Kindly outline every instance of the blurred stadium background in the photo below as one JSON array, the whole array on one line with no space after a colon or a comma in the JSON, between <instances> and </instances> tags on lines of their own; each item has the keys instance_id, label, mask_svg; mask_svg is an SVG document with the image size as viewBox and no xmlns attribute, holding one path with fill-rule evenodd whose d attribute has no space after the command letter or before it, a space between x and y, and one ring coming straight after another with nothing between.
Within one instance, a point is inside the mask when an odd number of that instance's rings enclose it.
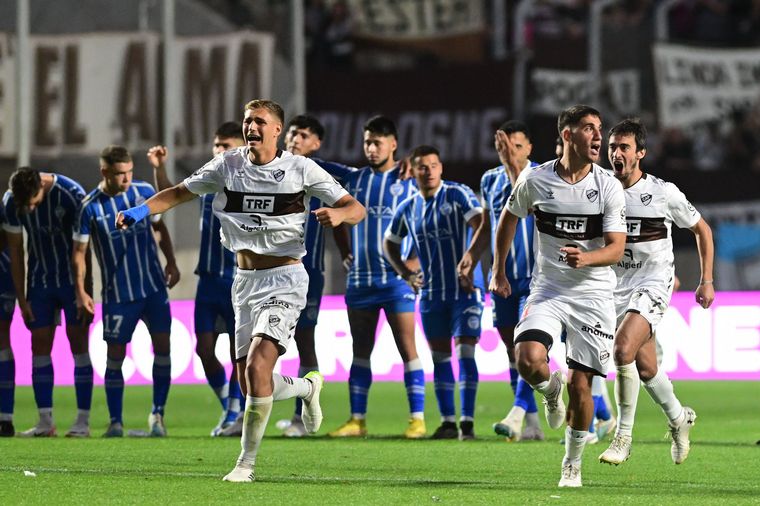
<instances>
[{"instance_id":1,"label":"blurred stadium background","mask_svg":"<svg viewBox=\"0 0 760 506\"><path fill-rule=\"evenodd\" d=\"M710 222L716 237L716 288L722 291L715 308L701 314L688 305L688 293L698 283L699 263L691 232L675 231L676 267L685 293L674 311L672 333L682 341L672 355L673 371L687 363L691 374L760 379L760 295L760 245L760 15L759 0L130 0L0 0L0 183L5 190L10 172L23 164L72 176L89 191L99 182L97 154L108 143L124 144L134 153L137 178L153 180L144 152L155 143L167 144L173 154L173 180L180 180L209 159L212 134L222 121L239 120L244 102L255 97L269 97L283 103L288 117L305 111L317 115L328 129L320 157L361 166L361 125L371 114L384 113L398 122L401 152L425 142L441 148L446 178L465 182L477 191L482 172L498 164L492 141L493 130L506 119L524 119L531 127L536 162L553 158L557 112L574 103L588 103L602 110L606 127L629 115L640 116L651 132L643 169L677 184ZM194 297L199 214L195 205L167 215L184 279L170 294L177 302ZM344 280L336 254L329 250L326 294L342 294ZM345 339L344 330L329 327L330 339ZM20 363L24 345L14 345Z\"/></svg>"}]
</instances>

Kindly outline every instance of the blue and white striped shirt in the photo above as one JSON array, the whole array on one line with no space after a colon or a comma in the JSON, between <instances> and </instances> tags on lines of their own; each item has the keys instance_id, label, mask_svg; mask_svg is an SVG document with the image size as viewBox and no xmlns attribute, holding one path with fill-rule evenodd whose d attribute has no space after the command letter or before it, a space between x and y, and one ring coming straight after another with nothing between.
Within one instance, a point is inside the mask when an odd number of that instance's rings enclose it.
<instances>
[{"instance_id":1,"label":"blue and white striped shirt","mask_svg":"<svg viewBox=\"0 0 760 506\"><path fill-rule=\"evenodd\" d=\"M140 205L156 192L151 185L142 181L133 181L130 187L124 192L111 196L96 188L85 197L74 234L74 239L78 242L86 242L92 237L95 252L101 269L102 289L102 300L107 303L122 303L143 299L156 292L166 284L150 222L157 221L157 217L138 222L124 230L116 230L115 221L118 212Z\"/></svg>"},{"instance_id":2,"label":"blue and white striped shirt","mask_svg":"<svg viewBox=\"0 0 760 506\"><path fill-rule=\"evenodd\" d=\"M27 279L28 288L43 288L73 285L71 258L73 245L72 236L78 212L85 194L81 185L70 178L57 174L52 174L54 178L53 185L41 202L31 213L18 212L12 193L8 190L3 199L6 217L5 230L11 233L21 234L24 229L27 233L28 265Z\"/></svg>"},{"instance_id":3,"label":"blue and white striped shirt","mask_svg":"<svg viewBox=\"0 0 760 506\"><path fill-rule=\"evenodd\" d=\"M401 281L392 266L384 257L382 245L385 231L389 226L398 206L417 191L416 184L412 179L400 181L398 167L382 173L367 166L346 176L344 186L349 193L366 208L366 219L351 228L351 243L354 260L347 277L347 286L356 288L377 287ZM402 257L407 257L411 245L409 241L404 241L402 248Z\"/></svg>"},{"instance_id":4,"label":"blue and white striped shirt","mask_svg":"<svg viewBox=\"0 0 760 506\"><path fill-rule=\"evenodd\" d=\"M0 254L0 293L14 292L15 290L12 279L12 276L10 268L10 260L7 246ZM0 204L0 227L4 227L7 222L5 215L5 207Z\"/></svg>"},{"instance_id":5,"label":"blue and white striped shirt","mask_svg":"<svg viewBox=\"0 0 760 506\"><path fill-rule=\"evenodd\" d=\"M465 185L444 180L441 186L434 196L426 199L419 192L400 204L385 235L392 242L401 243L404 237L410 236L418 256L424 277L424 284L421 290L421 300L436 302L449 302L477 296L463 290L460 286L456 267L470 244L473 232L467 221L484 212L473 191ZM482 291L482 279L479 284Z\"/></svg>"},{"instance_id":6,"label":"blue and white striped shirt","mask_svg":"<svg viewBox=\"0 0 760 506\"><path fill-rule=\"evenodd\" d=\"M532 214L518 220L515 236L506 259L506 272L509 282L522 279L531 278L535 262L534 241L534 218ZM495 246L497 226L502 212L512 191L512 185L503 165L485 172L481 180L481 195L483 206L489 214L491 225L491 249L493 254ZM530 162L524 170L537 166L535 162Z\"/></svg>"},{"instance_id":7,"label":"blue and white striped shirt","mask_svg":"<svg viewBox=\"0 0 760 506\"><path fill-rule=\"evenodd\" d=\"M201 217L200 221L201 239L198 262L195 271L196 275L208 275L233 281L236 268L236 254L222 245L220 232L221 228L221 223L214 213L212 206L215 194L205 194L200 196Z\"/></svg>"},{"instance_id":8,"label":"blue and white striped shirt","mask_svg":"<svg viewBox=\"0 0 760 506\"><path fill-rule=\"evenodd\" d=\"M325 246L324 235L324 228L318 222L315 215L310 212L317 209L324 205L319 199L312 197L309 202L309 213L306 221L304 225L304 235L306 255L301 259L307 271L313 271L324 272L324 250ZM315 162L341 184L347 175L356 171L357 169L338 163L326 161L316 158L312 158Z\"/></svg>"}]
</instances>

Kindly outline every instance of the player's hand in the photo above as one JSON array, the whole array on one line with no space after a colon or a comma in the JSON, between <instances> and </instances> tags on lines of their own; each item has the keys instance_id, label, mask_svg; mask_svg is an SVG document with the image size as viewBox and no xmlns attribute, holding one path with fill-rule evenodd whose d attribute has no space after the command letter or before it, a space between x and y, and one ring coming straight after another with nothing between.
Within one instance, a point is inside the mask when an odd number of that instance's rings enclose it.
<instances>
[{"instance_id":1,"label":"player's hand","mask_svg":"<svg viewBox=\"0 0 760 506\"><path fill-rule=\"evenodd\" d=\"M398 176L400 180L405 180L413 178L411 158L408 155L399 161L399 176Z\"/></svg>"},{"instance_id":2,"label":"player's hand","mask_svg":"<svg viewBox=\"0 0 760 506\"><path fill-rule=\"evenodd\" d=\"M571 267L576 269L586 267L588 264L585 257L586 254L577 247L564 247L560 248L560 252L564 253L567 264Z\"/></svg>"},{"instance_id":3,"label":"player's hand","mask_svg":"<svg viewBox=\"0 0 760 506\"><path fill-rule=\"evenodd\" d=\"M706 284L700 284L695 292L695 299L698 304L705 309L710 307L714 300L715 294L714 287L712 283Z\"/></svg>"},{"instance_id":4,"label":"player's hand","mask_svg":"<svg viewBox=\"0 0 760 506\"><path fill-rule=\"evenodd\" d=\"M471 255L467 250L457 266L457 272L460 286L468 292L475 292L475 287L473 281L473 268L474 270L473 260Z\"/></svg>"},{"instance_id":5,"label":"player's hand","mask_svg":"<svg viewBox=\"0 0 760 506\"><path fill-rule=\"evenodd\" d=\"M127 228L135 223L140 221L150 214L149 207L145 204L134 207L118 213L116 219L115 224L117 229L122 230Z\"/></svg>"},{"instance_id":6,"label":"player's hand","mask_svg":"<svg viewBox=\"0 0 760 506\"><path fill-rule=\"evenodd\" d=\"M353 254L349 253L348 253L346 257L343 258L342 263L343 268L345 272L349 272L353 264L354 258Z\"/></svg>"},{"instance_id":7,"label":"player's hand","mask_svg":"<svg viewBox=\"0 0 760 506\"><path fill-rule=\"evenodd\" d=\"M407 275L403 277L404 281L411 287L415 294L419 293L424 284L424 274L420 270L416 271L410 271Z\"/></svg>"},{"instance_id":8,"label":"player's hand","mask_svg":"<svg viewBox=\"0 0 760 506\"><path fill-rule=\"evenodd\" d=\"M177 263L168 263L165 267L165 280L167 288L172 288L179 282L180 278L180 272L176 264Z\"/></svg>"},{"instance_id":9,"label":"player's hand","mask_svg":"<svg viewBox=\"0 0 760 506\"><path fill-rule=\"evenodd\" d=\"M327 228L333 228L343 223L343 211L338 208L323 207L312 211L320 225Z\"/></svg>"},{"instance_id":10,"label":"player's hand","mask_svg":"<svg viewBox=\"0 0 760 506\"><path fill-rule=\"evenodd\" d=\"M147 153L147 157L149 162L154 169L159 169L164 167L166 160L168 156L168 151L166 147L161 145L157 145L150 148Z\"/></svg>"},{"instance_id":11,"label":"player's hand","mask_svg":"<svg viewBox=\"0 0 760 506\"><path fill-rule=\"evenodd\" d=\"M77 317L78 320L87 322L87 323L91 322L94 316L95 310L95 305L93 300L90 295L85 293L84 295L76 297Z\"/></svg>"},{"instance_id":12,"label":"player's hand","mask_svg":"<svg viewBox=\"0 0 760 506\"><path fill-rule=\"evenodd\" d=\"M517 150L511 141L508 134L502 130L498 130L494 135L494 146L501 162L506 167L511 167L514 169L519 170L524 167L516 167L516 161L518 157Z\"/></svg>"},{"instance_id":13,"label":"player's hand","mask_svg":"<svg viewBox=\"0 0 760 506\"><path fill-rule=\"evenodd\" d=\"M492 274L492 278L488 290L504 298L510 297L511 293L511 287L504 273L496 271Z\"/></svg>"},{"instance_id":14,"label":"player's hand","mask_svg":"<svg viewBox=\"0 0 760 506\"><path fill-rule=\"evenodd\" d=\"M23 320L27 326L36 320L30 304L26 300L22 303L19 299L19 308L21 312Z\"/></svg>"}]
</instances>

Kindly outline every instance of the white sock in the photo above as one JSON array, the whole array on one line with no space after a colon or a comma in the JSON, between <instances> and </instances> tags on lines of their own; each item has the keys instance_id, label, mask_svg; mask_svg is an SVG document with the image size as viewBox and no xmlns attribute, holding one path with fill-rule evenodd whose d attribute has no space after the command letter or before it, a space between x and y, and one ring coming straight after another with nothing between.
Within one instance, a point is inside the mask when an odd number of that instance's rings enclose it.
<instances>
[{"instance_id":1,"label":"white sock","mask_svg":"<svg viewBox=\"0 0 760 506\"><path fill-rule=\"evenodd\" d=\"M89 424L90 412L89 410L78 410L77 418L76 423Z\"/></svg>"},{"instance_id":2,"label":"white sock","mask_svg":"<svg viewBox=\"0 0 760 506\"><path fill-rule=\"evenodd\" d=\"M302 378L295 378L274 373L273 376L273 380L274 388L272 397L274 401L278 401L288 399L295 397L302 398L307 397L311 391L311 383L309 380Z\"/></svg>"},{"instance_id":3,"label":"white sock","mask_svg":"<svg viewBox=\"0 0 760 506\"><path fill-rule=\"evenodd\" d=\"M259 447L265 431L268 420L272 410L273 400L273 396L263 397L255 397L247 396L246 401L246 409L242 428L241 445L242 450L238 460L238 466L253 468Z\"/></svg>"},{"instance_id":4,"label":"white sock","mask_svg":"<svg viewBox=\"0 0 760 506\"><path fill-rule=\"evenodd\" d=\"M616 435L622 435L631 436L636 409L640 382L635 362L617 367L617 376L615 382L615 395L618 412L618 423Z\"/></svg>"},{"instance_id":5,"label":"white sock","mask_svg":"<svg viewBox=\"0 0 760 506\"><path fill-rule=\"evenodd\" d=\"M525 409L519 406L513 406L507 416L512 419L517 420L521 426L526 414Z\"/></svg>"},{"instance_id":6,"label":"white sock","mask_svg":"<svg viewBox=\"0 0 760 506\"><path fill-rule=\"evenodd\" d=\"M554 376L550 376L549 380L543 381L535 385L532 385L534 389L545 396L554 395L561 386L560 380Z\"/></svg>"},{"instance_id":7,"label":"white sock","mask_svg":"<svg viewBox=\"0 0 760 506\"><path fill-rule=\"evenodd\" d=\"M563 461L563 466L570 464L580 464L588 433L588 430L576 430L567 425L565 433L565 455Z\"/></svg>"},{"instance_id":8,"label":"white sock","mask_svg":"<svg viewBox=\"0 0 760 506\"><path fill-rule=\"evenodd\" d=\"M38 409L39 415L39 422L40 426L50 427L54 425L53 415L52 412L52 408L42 408Z\"/></svg>"},{"instance_id":9,"label":"white sock","mask_svg":"<svg viewBox=\"0 0 760 506\"><path fill-rule=\"evenodd\" d=\"M673 386L665 372L660 369L652 379L644 383L644 387L652 399L660 406L672 425L676 425L683 412L683 408L681 404L674 394Z\"/></svg>"}]
</instances>

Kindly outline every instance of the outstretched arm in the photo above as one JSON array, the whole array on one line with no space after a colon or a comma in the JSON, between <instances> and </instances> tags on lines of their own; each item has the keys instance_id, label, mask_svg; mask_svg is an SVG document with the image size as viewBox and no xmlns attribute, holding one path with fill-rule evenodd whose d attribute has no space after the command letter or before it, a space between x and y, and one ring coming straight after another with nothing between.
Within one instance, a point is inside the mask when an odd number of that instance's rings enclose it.
<instances>
[{"instance_id":1,"label":"outstretched arm","mask_svg":"<svg viewBox=\"0 0 760 506\"><path fill-rule=\"evenodd\" d=\"M695 295L696 302L704 308L709 308L715 297L713 281L713 270L714 248L712 232L710 227L702 217L691 229L695 236L700 259L701 277L700 283L696 290Z\"/></svg>"},{"instance_id":2,"label":"outstretched arm","mask_svg":"<svg viewBox=\"0 0 760 506\"><path fill-rule=\"evenodd\" d=\"M149 198L144 204L118 213L116 220L116 225L117 229L125 229L136 222L140 221L150 215L161 214L178 205L191 200L198 196L192 192L182 183L179 184L161 191Z\"/></svg>"}]
</instances>

